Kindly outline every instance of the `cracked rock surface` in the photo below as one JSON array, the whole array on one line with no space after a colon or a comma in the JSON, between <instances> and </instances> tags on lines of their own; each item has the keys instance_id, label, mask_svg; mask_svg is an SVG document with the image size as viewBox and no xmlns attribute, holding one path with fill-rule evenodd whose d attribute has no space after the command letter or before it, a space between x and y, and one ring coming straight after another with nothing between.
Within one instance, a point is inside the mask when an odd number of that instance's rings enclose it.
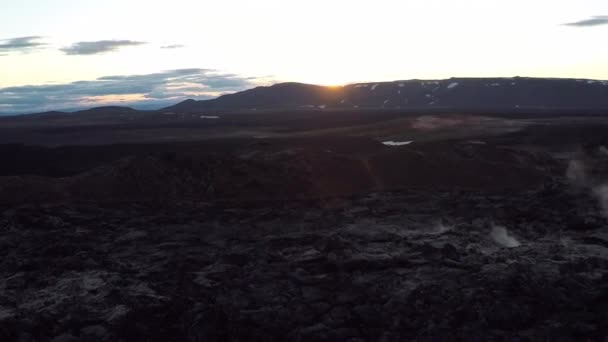
<instances>
[{"instance_id":1,"label":"cracked rock surface","mask_svg":"<svg viewBox=\"0 0 608 342\"><path fill-rule=\"evenodd\" d=\"M302 202L229 205L187 202L161 207L142 203L110 204L20 205L6 210L1 214L0 315L0 339L20 341L228 341L247 340L340 341L459 340L463 341L538 340L593 340L608 334L608 237L605 220L596 209L581 219L579 211L598 206L592 196L570 192L565 184L514 194L507 192L435 192L413 191L381 192L345 199L328 207L315 202ZM498 226L518 245L506 245L492 233Z\"/></svg>"},{"instance_id":2,"label":"cracked rock surface","mask_svg":"<svg viewBox=\"0 0 608 342\"><path fill-rule=\"evenodd\" d=\"M583 131L569 126L547 125L511 136L483 137L471 144L470 139L417 142L401 147L389 147L361 137L339 139L212 141L172 144L42 148L8 146L0 150L0 286L0 341L352 341L604 341L608 334L608 162L604 127ZM581 145L582 137L604 139L602 144ZM583 146L579 152L565 151L562 140L573 146Z\"/></svg>"}]
</instances>

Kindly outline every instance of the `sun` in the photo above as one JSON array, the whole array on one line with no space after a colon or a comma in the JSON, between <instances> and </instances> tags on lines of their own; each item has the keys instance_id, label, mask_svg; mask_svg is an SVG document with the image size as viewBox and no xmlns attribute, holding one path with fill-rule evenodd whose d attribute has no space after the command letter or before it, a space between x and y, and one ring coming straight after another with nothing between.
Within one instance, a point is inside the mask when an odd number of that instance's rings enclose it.
<instances>
[{"instance_id":1,"label":"sun","mask_svg":"<svg viewBox=\"0 0 608 342\"><path fill-rule=\"evenodd\" d=\"M310 83L325 86L331 88L339 88L345 85L353 82L352 77L344 77L329 75L320 75L313 78Z\"/></svg>"}]
</instances>

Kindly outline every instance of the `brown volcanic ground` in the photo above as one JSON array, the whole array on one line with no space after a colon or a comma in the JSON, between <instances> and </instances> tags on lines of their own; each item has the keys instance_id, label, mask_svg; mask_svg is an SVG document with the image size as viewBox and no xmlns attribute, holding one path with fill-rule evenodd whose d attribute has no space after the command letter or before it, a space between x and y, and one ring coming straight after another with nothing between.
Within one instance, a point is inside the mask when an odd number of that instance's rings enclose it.
<instances>
[{"instance_id":1,"label":"brown volcanic ground","mask_svg":"<svg viewBox=\"0 0 608 342\"><path fill-rule=\"evenodd\" d=\"M396 113L295 113L246 113L215 122L185 116L130 112L120 116L100 112L91 117L14 118L0 121L0 141L18 143L0 146L0 341L428 341L602 341L608 334L608 237L605 233L608 213L606 121L601 118L507 118L465 115L424 116ZM385 140L415 141L401 148L382 145Z\"/></svg>"},{"instance_id":2,"label":"brown volcanic ground","mask_svg":"<svg viewBox=\"0 0 608 342\"><path fill-rule=\"evenodd\" d=\"M175 198L268 200L325 198L365 193L371 191L388 191L415 187L428 188L462 187L467 188L524 188L541 184L554 163L548 157L510 148L525 139L491 142L503 137L524 132L539 125L536 121L467 115L417 115L394 112L319 112L226 114L216 120L201 120L197 114L126 112L122 113L95 111L88 114L5 118L1 120L0 131L7 131L0 139L19 143L61 145L53 147L6 145L0 148L0 175L12 177L0 179L0 202L60 199L114 200ZM380 141L415 141L412 145L399 147L383 146ZM557 119L550 125L568 123L568 119ZM151 142L133 144L133 140ZM91 143L101 144L87 147Z\"/></svg>"},{"instance_id":3,"label":"brown volcanic ground","mask_svg":"<svg viewBox=\"0 0 608 342\"><path fill-rule=\"evenodd\" d=\"M0 178L2 202L85 200L99 201L126 200L174 200L178 199L201 200L277 200L320 199L361 194L373 191L387 191L411 188L438 189L452 188L473 189L525 189L541 185L556 168L558 164L546 156L481 144L453 141L415 144L399 147L389 147L376 142L358 138L351 138L348 146L341 151L339 143L328 140L318 146L303 140L297 142L275 141L267 145L243 142L230 151L220 153L201 151L191 145L174 144L162 148L166 152L155 152L152 146L138 154L127 156L77 173L51 177L47 175L13 175ZM47 152L73 158L60 147ZM88 152L95 156L96 150L107 147L91 147ZM62 164L61 159L48 162ZM36 153L47 153L43 150Z\"/></svg>"}]
</instances>

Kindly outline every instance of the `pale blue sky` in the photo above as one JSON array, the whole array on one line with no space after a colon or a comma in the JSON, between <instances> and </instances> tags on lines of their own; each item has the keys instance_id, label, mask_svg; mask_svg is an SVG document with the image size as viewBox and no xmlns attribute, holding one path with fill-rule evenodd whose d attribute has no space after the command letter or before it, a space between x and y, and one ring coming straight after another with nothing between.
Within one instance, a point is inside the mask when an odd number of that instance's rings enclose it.
<instances>
[{"instance_id":1,"label":"pale blue sky","mask_svg":"<svg viewBox=\"0 0 608 342\"><path fill-rule=\"evenodd\" d=\"M97 104L144 102L150 105L192 97L203 98L262 83L288 81L329 84L420 78L429 79L457 76L524 76L608 79L608 25L567 26L562 24L596 19L594 23L604 23L606 18L594 18L608 15L608 0L366 0L311 0L307 1L267 0L252 1L238 0L207 1L177 0L166 2L135 0L78 1L58 0L0 0L0 112ZM124 89L112 93L101 90L64 98L57 87L54 94L44 87L35 89L37 97L27 104L33 89L17 89L27 85L68 85L72 82L85 81L90 89L113 82L108 89L119 89L126 81L117 79L106 82L94 81L102 76L140 75L129 80L132 93ZM8 49L21 42L9 39L38 36L25 42L43 44L30 49ZM187 68L192 75L174 79L171 73ZM148 88L132 87L142 77L148 80ZM226 79L231 86L209 84L210 80Z\"/></svg>"}]
</instances>

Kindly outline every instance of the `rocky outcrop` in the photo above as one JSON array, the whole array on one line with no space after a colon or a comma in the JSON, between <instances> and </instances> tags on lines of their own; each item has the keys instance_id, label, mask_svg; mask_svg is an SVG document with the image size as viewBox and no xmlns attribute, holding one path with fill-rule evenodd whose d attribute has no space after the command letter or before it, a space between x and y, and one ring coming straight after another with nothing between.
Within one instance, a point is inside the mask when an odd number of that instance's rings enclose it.
<instances>
[{"instance_id":1,"label":"rocky outcrop","mask_svg":"<svg viewBox=\"0 0 608 342\"><path fill-rule=\"evenodd\" d=\"M92 201L118 201L141 200L171 202L178 200L225 200L229 201L284 200L312 200L363 194L372 191L389 191L413 188L435 190L455 188L464 189L532 189L552 180L561 171L562 165L544 154L508 149L490 145L443 142L414 144L400 147L387 147L377 142L368 152L340 152L314 147L272 150L257 147L240 150L228 154L182 152L178 151L139 153L97 166L81 172L64 176L28 175L0 177L0 203L40 203L71 200Z\"/></svg>"}]
</instances>

